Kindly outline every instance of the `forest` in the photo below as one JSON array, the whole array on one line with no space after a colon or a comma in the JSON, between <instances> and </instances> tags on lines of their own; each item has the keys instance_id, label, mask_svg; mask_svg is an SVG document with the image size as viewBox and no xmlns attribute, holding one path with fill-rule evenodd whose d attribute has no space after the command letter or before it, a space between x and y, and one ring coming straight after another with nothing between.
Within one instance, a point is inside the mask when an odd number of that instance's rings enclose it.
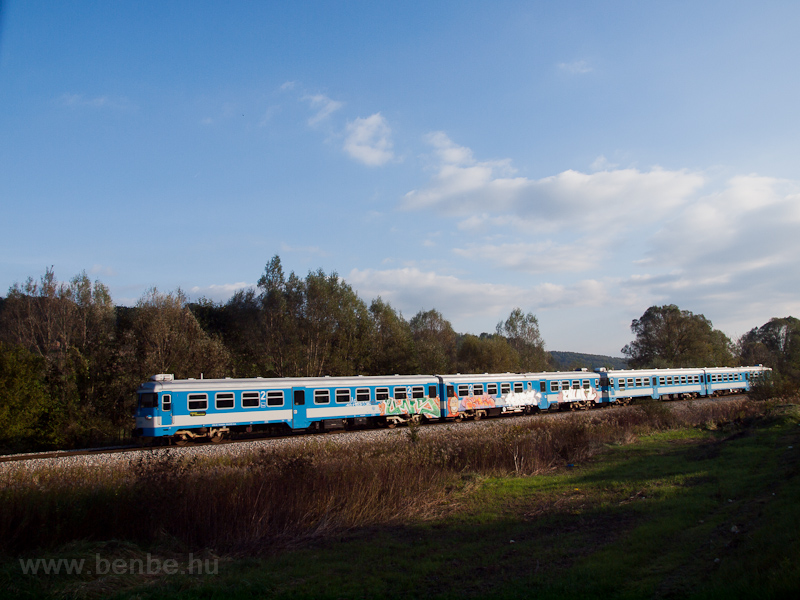
<instances>
[{"instance_id":1,"label":"forest","mask_svg":"<svg viewBox=\"0 0 800 600\"><path fill-rule=\"evenodd\" d=\"M579 356L560 352L555 361L545 349L536 316L517 307L489 333L460 335L437 309L423 310L409 319L379 297L367 303L335 272L311 271L304 277L285 273L278 255L268 261L256 287L238 291L228 301L219 303L203 298L193 302L180 290L164 292L152 287L131 307L115 305L106 286L82 273L67 281L59 281L51 267L40 278L13 285L0 301L0 452L77 447L126 441L133 426L132 414L137 386L155 373L173 373L177 378L329 376L432 373L521 372L615 365L581 364ZM800 373L800 321L792 317L776 319L753 329L735 343L703 316L671 306L651 307L630 325L635 339L621 350L632 368L762 364L776 368L775 385L794 385Z\"/></svg>"}]
</instances>

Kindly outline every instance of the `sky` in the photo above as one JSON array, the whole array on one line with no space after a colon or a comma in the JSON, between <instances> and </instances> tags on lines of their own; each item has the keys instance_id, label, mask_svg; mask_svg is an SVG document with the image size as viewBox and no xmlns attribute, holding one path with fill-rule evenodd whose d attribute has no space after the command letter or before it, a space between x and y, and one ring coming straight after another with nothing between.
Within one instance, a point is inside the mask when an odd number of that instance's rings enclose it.
<instances>
[{"instance_id":1,"label":"sky","mask_svg":"<svg viewBox=\"0 0 800 600\"><path fill-rule=\"evenodd\" d=\"M615 355L633 338L629 325L650 306L671 304L704 316L733 339L775 317L800 316L800 82L798 75L800 3L793 1L431 1L81 1L0 0L0 294L52 266L61 281L83 272L108 286L116 305L134 305L149 287L223 302L238 289L255 285L271 257L279 255L286 272L335 271L368 303L379 295L409 319L420 310L438 309L459 333L491 332L516 306L537 316L547 349Z\"/></svg>"}]
</instances>

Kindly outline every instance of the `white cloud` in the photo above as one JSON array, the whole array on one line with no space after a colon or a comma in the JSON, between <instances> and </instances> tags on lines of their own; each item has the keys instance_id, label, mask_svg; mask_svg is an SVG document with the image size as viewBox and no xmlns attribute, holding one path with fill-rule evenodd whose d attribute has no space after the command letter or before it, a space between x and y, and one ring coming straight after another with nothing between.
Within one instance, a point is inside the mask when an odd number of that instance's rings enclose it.
<instances>
[{"instance_id":1,"label":"white cloud","mask_svg":"<svg viewBox=\"0 0 800 600\"><path fill-rule=\"evenodd\" d=\"M346 131L347 136L345 140L343 148L351 157L368 166L380 166L392 160L394 156L392 148L391 130L383 116L379 112L365 118L358 118L347 124Z\"/></svg>"},{"instance_id":2,"label":"white cloud","mask_svg":"<svg viewBox=\"0 0 800 600\"><path fill-rule=\"evenodd\" d=\"M255 284L243 282L237 282L238 283L214 284L207 286L195 286L190 289L191 294L196 298L204 297L218 302L227 300L238 291L243 289L255 287Z\"/></svg>"},{"instance_id":3,"label":"white cloud","mask_svg":"<svg viewBox=\"0 0 800 600\"><path fill-rule=\"evenodd\" d=\"M311 107L318 111L308 121L309 126L314 126L325 120L333 113L340 109L344 104L341 102L333 100L323 94L318 94L314 95L305 95L302 99L308 102Z\"/></svg>"},{"instance_id":4,"label":"white cloud","mask_svg":"<svg viewBox=\"0 0 800 600\"><path fill-rule=\"evenodd\" d=\"M428 135L426 140L434 149L438 162L435 173L427 187L406 193L401 205L407 209L428 209L473 219L476 214L500 218L513 216L518 228L539 230L555 227L595 229L602 225L607 236L610 229L618 230L655 222L686 204L705 181L704 175L686 170L670 171L656 167L644 172L632 168L601 171L589 174L571 170L537 180L524 177L512 177L514 170L509 159L478 162L469 148L457 146L442 131Z\"/></svg>"},{"instance_id":5,"label":"white cloud","mask_svg":"<svg viewBox=\"0 0 800 600\"><path fill-rule=\"evenodd\" d=\"M483 260L504 268L534 274L552 272L581 272L600 266L605 252L601 249L598 253L598 244L590 239L578 238L568 245L559 244L550 240L535 242L522 242L497 244L477 244L452 250L457 255L472 260ZM595 250L587 253L587 247Z\"/></svg>"},{"instance_id":6,"label":"white cloud","mask_svg":"<svg viewBox=\"0 0 800 600\"><path fill-rule=\"evenodd\" d=\"M382 297L409 318L421 310L437 309L452 323L457 331L478 333L492 330L497 322L508 315L511 309L518 306L527 311L535 312L559 308L598 306L611 301L606 282L593 279L580 280L568 285L544 283L528 287L478 282L409 267L397 269L377 270L352 270L345 279L364 298Z\"/></svg>"},{"instance_id":7,"label":"white cloud","mask_svg":"<svg viewBox=\"0 0 800 600\"><path fill-rule=\"evenodd\" d=\"M288 81L283 83L280 87L280 91L289 91L293 90L296 86L296 82L294 81Z\"/></svg>"},{"instance_id":8,"label":"white cloud","mask_svg":"<svg viewBox=\"0 0 800 600\"><path fill-rule=\"evenodd\" d=\"M610 162L604 155L600 155L593 161L590 167L593 171L598 171L611 170L616 168L620 165Z\"/></svg>"}]
</instances>

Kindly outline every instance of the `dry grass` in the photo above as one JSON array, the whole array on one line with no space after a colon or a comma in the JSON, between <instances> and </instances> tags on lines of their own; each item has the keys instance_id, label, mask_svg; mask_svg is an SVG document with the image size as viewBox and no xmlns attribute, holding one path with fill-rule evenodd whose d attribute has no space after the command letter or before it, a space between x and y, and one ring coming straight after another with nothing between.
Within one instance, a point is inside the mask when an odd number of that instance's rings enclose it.
<instances>
[{"instance_id":1,"label":"dry grass","mask_svg":"<svg viewBox=\"0 0 800 600\"><path fill-rule=\"evenodd\" d=\"M184 459L166 450L154 450L126 467L40 471L7 477L0 482L0 536L7 552L54 547L76 540L128 540L146 543L173 538L183 545L230 550L259 548L264 550L304 538L352 528L421 520L439 514L445 501L458 498L465 485L465 475L534 475L588 459L609 444L626 444L643 434L670 428L691 427L715 428L761 416L769 407L763 403L740 401L681 407L652 403L616 410L576 414L560 419L501 420L466 430L455 425L420 431L411 428L383 442L354 442L345 446L308 442L294 447L256 453L234 460Z\"/></svg>"}]
</instances>

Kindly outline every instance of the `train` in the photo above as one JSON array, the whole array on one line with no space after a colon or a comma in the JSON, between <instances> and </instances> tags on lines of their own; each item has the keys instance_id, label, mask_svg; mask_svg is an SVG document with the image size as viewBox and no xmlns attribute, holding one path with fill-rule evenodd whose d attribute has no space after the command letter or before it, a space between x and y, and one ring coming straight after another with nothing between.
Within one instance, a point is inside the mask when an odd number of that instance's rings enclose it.
<instances>
[{"instance_id":1,"label":"train","mask_svg":"<svg viewBox=\"0 0 800 600\"><path fill-rule=\"evenodd\" d=\"M761 378L768 376L769 368L759 366L731 367L623 370L606 369L529 373L273 378L176 379L172 374L155 374L137 390L134 436L144 443L159 441L179 445L208 441L216 443L234 435L255 433L276 434L300 431L319 432L345 428L388 427L430 421L449 421L476 420L508 414L529 414L542 411L586 409L610 404L628 404L638 399L662 400L746 392Z\"/></svg>"}]
</instances>

